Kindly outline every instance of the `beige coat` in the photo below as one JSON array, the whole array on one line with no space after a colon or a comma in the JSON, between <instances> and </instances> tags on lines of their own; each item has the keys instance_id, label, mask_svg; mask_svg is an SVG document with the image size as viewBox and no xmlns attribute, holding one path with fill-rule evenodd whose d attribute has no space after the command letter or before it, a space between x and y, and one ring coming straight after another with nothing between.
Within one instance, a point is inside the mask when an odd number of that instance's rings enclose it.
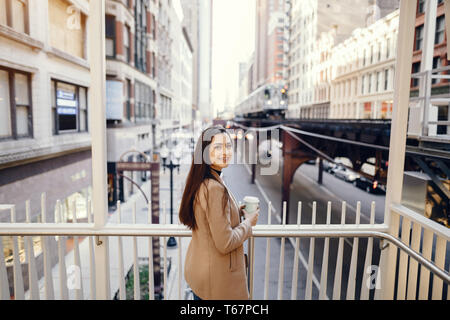
<instances>
[{"instance_id":1,"label":"beige coat","mask_svg":"<svg viewBox=\"0 0 450 320\"><path fill-rule=\"evenodd\" d=\"M252 228L249 220L245 220L240 224L239 209L233 198L229 200L224 212L222 202L224 187L218 182L212 179L208 179L200 186L194 205L194 210L197 228L192 234L192 239L189 246L186 257L184 274L187 282L196 295L205 300L216 300L249 299L249 294L247 284L243 243L251 236ZM221 178L213 172L216 177ZM206 196L206 189L209 191Z\"/></svg>"}]
</instances>

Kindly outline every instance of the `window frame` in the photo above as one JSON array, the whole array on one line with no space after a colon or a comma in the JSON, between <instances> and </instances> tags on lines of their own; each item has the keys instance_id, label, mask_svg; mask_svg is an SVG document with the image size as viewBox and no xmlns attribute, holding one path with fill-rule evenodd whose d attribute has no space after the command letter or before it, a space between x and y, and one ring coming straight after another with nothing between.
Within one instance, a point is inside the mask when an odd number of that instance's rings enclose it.
<instances>
[{"instance_id":1,"label":"window frame","mask_svg":"<svg viewBox=\"0 0 450 320\"><path fill-rule=\"evenodd\" d=\"M436 18L436 27L435 34L434 45L438 45L444 43L445 39L445 26L446 28L445 21L445 15L442 15ZM442 21L442 27L439 31L438 29L438 26L440 21ZM440 35L442 35L442 38L440 42L437 42Z\"/></svg>"},{"instance_id":2,"label":"window frame","mask_svg":"<svg viewBox=\"0 0 450 320\"><path fill-rule=\"evenodd\" d=\"M388 91L389 89L389 76L390 74L389 69L385 69L384 74L385 78L384 79L384 91Z\"/></svg>"},{"instance_id":3,"label":"window frame","mask_svg":"<svg viewBox=\"0 0 450 320\"><path fill-rule=\"evenodd\" d=\"M55 107L51 106L52 112L54 116L54 121L53 136L68 134L79 133L89 133L89 103L88 94L89 88L84 86L58 79L54 78L50 78L50 83L54 82L54 96L51 98L55 99ZM77 128L69 130L59 130L59 121L57 111L58 106L57 105L57 93L58 83L61 83L73 86L75 87L75 92L77 104L76 111L77 109L76 116L76 124ZM84 88L86 96L86 117L85 130L81 131L80 119L81 121L80 112L81 112L80 105L80 88Z\"/></svg>"},{"instance_id":4,"label":"window frame","mask_svg":"<svg viewBox=\"0 0 450 320\"><path fill-rule=\"evenodd\" d=\"M116 58L117 53L116 44L117 38L116 21L116 17L112 15L106 15L105 18L105 41L110 40L114 41L113 42L113 55L108 55L106 49L105 47L105 54L107 58ZM110 18L113 20L112 33L114 34L108 35L106 25L107 27L107 19Z\"/></svg>"},{"instance_id":5,"label":"window frame","mask_svg":"<svg viewBox=\"0 0 450 320\"><path fill-rule=\"evenodd\" d=\"M0 137L0 141L12 140L16 140L34 138L33 121L33 114L32 87L32 74L27 72L10 68L4 66L0 66L0 70L6 71L8 75L9 106L10 108L11 136ZM18 73L27 76L28 98L28 105L17 105L15 98L15 74ZM27 135L21 135L17 134L17 106L22 107L27 107L28 115L27 123L28 133Z\"/></svg>"},{"instance_id":6,"label":"window frame","mask_svg":"<svg viewBox=\"0 0 450 320\"><path fill-rule=\"evenodd\" d=\"M423 46L423 39L424 25L421 25L417 27L415 31L415 32L414 51L422 50ZM420 47L417 46L418 40L420 40ZM418 38L418 34L421 35L420 39ZM420 33L419 31L420 29Z\"/></svg>"},{"instance_id":7,"label":"window frame","mask_svg":"<svg viewBox=\"0 0 450 320\"><path fill-rule=\"evenodd\" d=\"M132 62L131 61L131 29L126 23L124 26L124 45L125 61L128 63ZM128 40L128 46L125 45L125 34Z\"/></svg>"}]
</instances>

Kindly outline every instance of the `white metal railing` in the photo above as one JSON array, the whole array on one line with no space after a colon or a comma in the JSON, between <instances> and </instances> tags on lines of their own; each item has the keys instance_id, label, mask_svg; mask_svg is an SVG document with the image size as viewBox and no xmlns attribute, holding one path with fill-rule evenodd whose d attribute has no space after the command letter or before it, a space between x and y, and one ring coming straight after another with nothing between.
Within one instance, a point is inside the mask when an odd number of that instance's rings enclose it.
<instances>
[{"instance_id":1,"label":"white metal railing","mask_svg":"<svg viewBox=\"0 0 450 320\"><path fill-rule=\"evenodd\" d=\"M438 120L439 108L449 108L450 102L450 91L445 94L439 95L432 95L431 88L432 90L433 80L445 79L450 80L450 74L446 74L450 70L450 66L443 67L416 73L411 76L414 79L419 79L419 96L410 98L411 103L409 112L408 135L421 137L425 136L450 139L450 117L446 120ZM438 134L437 130L439 126L445 126L446 128L445 133Z\"/></svg>"},{"instance_id":2,"label":"white metal railing","mask_svg":"<svg viewBox=\"0 0 450 320\"><path fill-rule=\"evenodd\" d=\"M386 259L383 255L386 242L400 250L399 262L385 271L378 272L375 284L379 284L380 277L389 277L398 266L398 274L393 278L397 286L396 299L428 299L428 290L432 289L431 299L443 299L443 286L450 284L449 272L445 269L446 249L449 239L449 230L401 206L392 206L392 220L397 229L402 226L401 235L388 233L389 227L384 224L375 224L375 204L372 203L369 224L360 224L361 204L357 203L355 224L346 224L346 202L342 203L340 223L332 223L331 201L327 207L325 224L316 224L316 202L312 204L311 224L301 223L302 205L298 203L298 216L296 225L286 225L286 203L284 203L281 224L272 224L272 211L269 203L268 224L255 226L248 244L250 262L249 273L250 294L253 299L255 278L264 282L263 299L269 299L269 278L271 267L271 238L281 238L278 276L277 299L283 299L285 264L285 239L290 240L295 249L292 273L291 299L369 299L373 289L375 298L380 298L384 288L368 286L378 265L372 263L373 253L380 248L374 247L374 241L380 240L381 258ZM139 258L139 248L147 246L149 262L148 273L153 276L153 243L158 237L162 237L163 261L163 290L165 299L172 298L182 299L183 275L182 238L191 236L191 232L184 226L167 224L163 215L163 224L151 224L151 211L147 211L148 223L136 223L136 203L132 208L132 223L122 223L121 204L118 202L117 223L111 223L96 229L91 219L90 202L88 206L88 222L77 223L76 205L73 206L74 223L47 223L45 201L41 206L42 223L29 223L29 202L27 202L27 219L25 223L15 223L15 205L0 206L0 210L10 210L12 223L0 223L0 237L13 237L13 283L15 299L82 299L95 297L96 281L94 247L102 236L112 254L113 238L117 236L117 262L110 255L109 266L112 270L117 264L117 274L111 273L110 283L118 283L119 299L126 299L125 274L125 263L133 262L134 286L134 299L140 299ZM178 237L178 255L171 257L177 261L177 274L168 277L166 237ZM36 262L30 236L41 236L43 247L44 271L40 287L37 275ZM10 299L9 285L2 245L0 240L0 299ZM29 289L26 294L17 243L19 235L25 239L28 268L28 279ZM71 267L88 274L78 274L80 279L89 278L89 291L81 280L76 288L68 288ZM69 236L74 236L73 265L67 268L65 257L65 247ZM57 235L58 268L52 273L50 238ZM82 268L79 237L87 236L83 243L89 245L83 266L88 259L89 268ZM261 274L254 274L255 259L265 260L264 280ZM255 249L264 244L258 238L267 238L265 257L255 256ZM359 239L367 239L364 262L358 260L360 248ZM303 260L299 242L309 240L308 258ZM320 273L316 272L315 253L322 249ZM155 299L153 277L149 276L149 299ZM305 278L304 295L298 296L299 277ZM168 279L178 287L177 294L169 294ZM331 244L337 245L336 259L332 261L330 251ZM55 218L62 213L59 201L55 207ZM434 260L432 258L433 236L436 240ZM124 247L124 239L131 237L132 242ZM351 245L351 255L343 248L347 244ZM329 272L333 273L333 283L328 284ZM323 247L319 246L315 239L323 239ZM358 276L358 270L363 270L363 277ZM55 273L59 280L54 287ZM334 270L328 268L335 261ZM299 270L300 261L304 268ZM415 295L418 285L419 295ZM357 287L361 290L357 297ZM430 286L431 275L433 279Z\"/></svg>"}]
</instances>

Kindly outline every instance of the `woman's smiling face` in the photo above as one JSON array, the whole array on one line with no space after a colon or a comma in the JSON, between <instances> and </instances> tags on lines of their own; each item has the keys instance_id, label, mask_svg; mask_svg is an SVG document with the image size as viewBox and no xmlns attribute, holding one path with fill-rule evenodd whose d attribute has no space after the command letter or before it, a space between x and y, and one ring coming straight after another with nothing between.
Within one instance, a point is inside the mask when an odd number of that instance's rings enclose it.
<instances>
[{"instance_id":1,"label":"woman's smiling face","mask_svg":"<svg viewBox=\"0 0 450 320\"><path fill-rule=\"evenodd\" d=\"M227 167L231 160L233 153L232 143L230 138L226 133L221 133L215 135L212 140L210 145L209 152L209 157L211 162L211 166L213 169L220 170Z\"/></svg>"}]
</instances>

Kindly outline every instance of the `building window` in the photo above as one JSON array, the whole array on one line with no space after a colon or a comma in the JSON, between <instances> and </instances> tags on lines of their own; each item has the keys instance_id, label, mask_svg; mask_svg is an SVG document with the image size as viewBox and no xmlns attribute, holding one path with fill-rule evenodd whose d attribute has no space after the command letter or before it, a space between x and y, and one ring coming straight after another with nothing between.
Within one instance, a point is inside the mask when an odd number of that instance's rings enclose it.
<instances>
[{"instance_id":1,"label":"building window","mask_svg":"<svg viewBox=\"0 0 450 320\"><path fill-rule=\"evenodd\" d=\"M131 80L127 79L126 80L126 95L125 99L126 107L126 116L128 120L131 120Z\"/></svg>"},{"instance_id":2,"label":"building window","mask_svg":"<svg viewBox=\"0 0 450 320\"><path fill-rule=\"evenodd\" d=\"M88 105L87 88L55 80L51 80L52 94L52 112L53 128L54 134L58 134L66 132L88 132Z\"/></svg>"},{"instance_id":3,"label":"building window","mask_svg":"<svg viewBox=\"0 0 450 320\"><path fill-rule=\"evenodd\" d=\"M5 138L9 138L18 139L32 136L32 113L31 90L31 76L30 74L8 69L0 68L0 114L2 115L0 118L0 139Z\"/></svg>"},{"instance_id":4,"label":"building window","mask_svg":"<svg viewBox=\"0 0 450 320\"><path fill-rule=\"evenodd\" d=\"M372 45L371 47L370 52L371 57L370 55L370 62L372 65L373 61L374 51L373 53L374 49ZM369 91L370 93L370 90Z\"/></svg>"},{"instance_id":5,"label":"building window","mask_svg":"<svg viewBox=\"0 0 450 320\"><path fill-rule=\"evenodd\" d=\"M365 83L365 76L362 76L361 87L361 94L364 94L364 91L365 87L364 89Z\"/></svg>"},{"instance_id":6,"label":"building window","mask_svg":"<svg viewBox=\"0 0 450 320\"><path fill-rule=\"evenodd\" d=\"M382 47L380 42L378 45L378 61L381 61L381 55Z\"/></svg>"},{"instance_id":7,"label":"building window","mask_svg":"<svg viewBox=\"0 0 450 320\"><path fill-rule=\"evenodd\" d=\"M368 78L369 83L368 84L368 93L371 93L372 85L372 74L370 74Z\"/></svg>"},{"instance_id":8,"label":"building window","mask_svg":"<svg viewBox=\"0 0 450 320\"><path fill-rule=\"evenodd\" d=\"M437 69L442 67L442 61L440 57L434 57L433 60L433 69ZM432 79L432 84L434 84L438 83L438 79Z\"/></svg>"},{"instance_id":9,"label":"building window","mask_svg":"<svg viewBox=\"0 0 450 320\"><path fill-rule=\"evenodd\" d=\"M156 39L156 22L157 24L155 16L152 13L151 18L151 33L153 37L153 39L157 40Z\"/></svg>"},{"instance_id":10,"label":"building window","mask_svg":"<svg viewBox=\"0 0 450 320\"><path fill-rule=\"evenodd\" d=\"M418 12L419 14L424 13L425 5L425 0L419 0L418 3Z\"/></svg>"},{"instance_id":11,"label":"building window","mask_svg":"<svg viewBox=\"0 0 450 320\"><path fill-rule=\"evenodd\" d=\"M423 38L423 34L424 26L422 25L416 28L416 30L415 39L416 37L415 44L415 50L419 50L422 49Z\"/></svg>"},{"instance_id":12,"label":"building window","mask_svg":"<svg viewBox=\"0 0 450 320\"><path fill-rule=\"evenodd\" d=\"M156 61L155 54L153 51L151 54L151 69L152 77L155 78L156 76Z\"/></svg>"},{"instance_id":13,"label":"building window","mask_svg":"<svg viewBox=\"0 0 450 320\"><path fill-rule=\"evenodd\" d=\"M23 33L29 34L28 19L28 0L0 0L0 24L5 25L13 29L18 32Z\"/></svg>"},{"instance_id":14,"label":"building window","mask_svg":"<svg viewBox=\"0 0 450 320\"><path fill-rule=\"evenodd\" d=\"M390 39L387 39L386 42L386 59L389 59L390 55Z\"/></svg>"},{"instance_id":15,"label":"building window","mask_svg":"<svg viewBox=\"0 0 450 320\"><path fill-rule=\"evenodd\" d=\"M147 14L147 1L141 0L136 0L135 11L135 17L136 21L135 26L135 65L137 69L143 72L146 72L147 64L146 58L147 44L147 39L146 35L147 29L147 23L146 18Z\"/></svg>"},{"instance_id":16,"label":"building window","mask_svg":"<svg viewBox=\"0 0 450 320\"><path fill-rule=\"evenodd\" d=\"M136 80L135 85L135 116L136 120L141 120L150 119L152 116L152 112L151 103L153 98L152 95L152 91L150 87Z\"/></svg>"},{"instance_id":17,"label":"building window","mask_svg":"<svg viewBox=\"0 0 450 320\"><path fill-rule=\"evenodd\" d=\"M389 69L386 69L385 72L384 86L384 90L386 91L388 90L389 78Z\"/></svg>"},{"instance_id":18,"label":"building window","mask_svg":"<svg viewBox=\"0 0 450 320\"><path fill-rule=\"evenodd\" d=\"M106 15L105 20L105 39L106 43L105 47L106 53L106 57L115 58L116 54L116 46L115 25L115 18L114 16Z\"/></svg>"},{"instance_id":19,"label":"building window","mask_svg":"<svg viewBox=\"0 0 450 320\"><path fill-rule=\"evenodd\" d=\"M125 60L128 64L130 61L130 54L131 56L130 49L130 28L127 26L125 26L124 31L124 46Z\"/></svg>"},{"instance_id":20,"label":"building window","mask_svg":"<svg viewBox=\"0 0 450 320\"><path fill-rule=\"evenodd\" d=\"M444 40L445 22L445 15L438 17L436 21L435 43L435 44L439 44L443 42Z\"/></svg>"},{"instance_id":21,"label":"building window","mask_svg":"<svg viewBox=\"0 0 450 320\"><path fill-rule=\"evenodd\" d=\"M413 63L412 68L412 74L420 72L420 62L415 62L417 63ZM412 86L415 87L417 87L419 84L419 79L417 78L413 78L412 82Z\"/></svg>"},{"instance_id":22,"label":"building window","mask_svg":"<svg viewBox=\"0 0 450 320\"><path fill-rule=\"evenodd\" d=\"M379 86L381 74L380 72L377 72L376 79L376 92L379 92Z\"/></svg>"}]
</instances>

